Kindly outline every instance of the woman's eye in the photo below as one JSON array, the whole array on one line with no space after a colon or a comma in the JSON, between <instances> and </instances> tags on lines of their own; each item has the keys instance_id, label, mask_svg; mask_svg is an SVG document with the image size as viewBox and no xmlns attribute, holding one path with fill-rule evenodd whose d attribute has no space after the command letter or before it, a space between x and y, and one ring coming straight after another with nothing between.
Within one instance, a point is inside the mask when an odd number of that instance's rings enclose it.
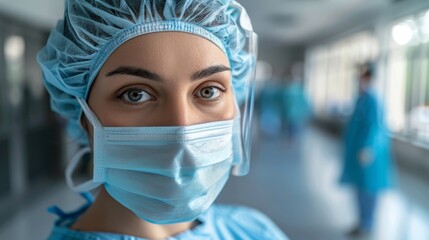
<instances>
[{"instance_id":1,"label":"woman's eye","mask_svg":"<svg viewBox=\"0 0 429 240\"><path fill-rule=\"evenodd\" d=\"M136 103L141 103L152 99L152 97L150 94L143 90L139 88L132 88L123 92L120 96L121 99L129 103L135 104Z\"/></svg>"},{"instance_id":2,"label":"woman's eye","mask_svg":"<svg viewBox=\"0 0 429 240\"><path fill-rule=\"evenodd\" d=\"M216 87L211 86L209 87L205 87L199 90L198 94L196 94L200 97L207 99L214 99L218 98L221 94L221 90L220 89Z\"/></svg>"}]
</instances>

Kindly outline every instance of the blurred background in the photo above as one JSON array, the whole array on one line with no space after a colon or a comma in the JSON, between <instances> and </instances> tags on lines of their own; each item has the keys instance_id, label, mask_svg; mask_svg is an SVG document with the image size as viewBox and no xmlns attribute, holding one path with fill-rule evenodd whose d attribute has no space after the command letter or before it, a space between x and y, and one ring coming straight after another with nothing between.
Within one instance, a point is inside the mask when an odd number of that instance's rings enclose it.
<instances>
[{"instance_id":1,"label":"blurred background","mask_svg":"<svg viewBox=\"0 0 429 240\"><path fill-rule=\"evenodd\" d=\"M255 104L251 171L247 177L232 177L217 201L221 203L245 204L266 213L292 239L348 239L347 232L359 221L353 189L339 183L344 161L344 140L345 130L359 95L359 64L372 61L376 70L371 86L384 109L384 116L392 151L392 172L395 172L395 187L380 194L372 239L395 240L429 240L429 0L247 0L240 3L247 9L259 38L259 59L256 73ZM64 133L64 121L50 111L48 94L43 87L40 70L35 59L36 54L46 41L49 31L61 17L64 3L58 0L0 0L0 239L46 239L56 217L45 210L52 205L57 205L66 211L74 210L85 201L67 188L64 179L64 169L79 146Z\"/></svg>"}]
</instances>

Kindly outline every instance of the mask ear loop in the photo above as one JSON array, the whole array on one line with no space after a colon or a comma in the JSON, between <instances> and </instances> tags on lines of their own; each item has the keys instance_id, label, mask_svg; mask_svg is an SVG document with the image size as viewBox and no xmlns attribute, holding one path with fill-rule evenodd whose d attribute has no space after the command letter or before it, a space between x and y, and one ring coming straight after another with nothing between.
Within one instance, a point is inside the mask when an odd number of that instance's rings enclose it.
<instances>
[{"instance_id":1,"label":"mask ear loop","mask_svg":"<svg viewBox=\"0 0 429 240\"><path fill-rule=\"evenodd\" d=\"M76 169L80 161L84 155L91 152L91 150L88 146L84 148L79 150L73 158L69 164L66 169L66 180L68 187L77 192L88 192L96 188L102 184L102 182L94 182L93 178L85 182L78 185L75 185L72 178L72 174ZM101 123L95 115L90 109L85 100L81 98L76 98L87 118L90 122L94 129L102 127Z\"/></svg>"},{"instance_id":2,"label":"mask ear loop","mask_svg":"<svg viewBox=\"0 0 429 240\"><path fill-rule=\"evenodd\" d=\"M85 100L81 99L82 98L77 98L77 100L82 108L83 112L90 122L92 124L93 128L97 128L102 126L100 122L93 112L91 110Z\"/></svg>"},{"instance_id":3,"label":"mask ear loop","mask_svg":"<svg viewBox=\"0 0 429 240\"><path fill-rule=\"evenodd\" d=\"M77 100L81 107L83 112L91 124L94 130L93 134L94 134L93 138L96 139L103 139L103 132L101 131L103 127L101 123L95 114L90 108L85 100L81 98L77 98ZM102 159L96 157L92 160L94 160L94 164L93 179L94 182L100 183L104 182L105 178L105 169L103 166ZM94 154L97 155L97 152L103 152L103 146L99 144L101 143L94 140L93 151L94 149Z\"/></svg>"},{"instance_id":4,"label":"mask ear loop","mask_svg":"<svg viewBox=\"0 0 429 240\"><path fill-rule=\"evenodd\" d=\"M84 148L79 150L73 158L68 166L67 165L65 176L68 187L77 192L88 192L96 188L102 184L100 182L96 183L91 179L85 182L78 185L75 185L72 178L73 173L76 169L78 165L78 164L84 155L91 152L91 150L88 146Z\"/></svg>"}]
</instances>

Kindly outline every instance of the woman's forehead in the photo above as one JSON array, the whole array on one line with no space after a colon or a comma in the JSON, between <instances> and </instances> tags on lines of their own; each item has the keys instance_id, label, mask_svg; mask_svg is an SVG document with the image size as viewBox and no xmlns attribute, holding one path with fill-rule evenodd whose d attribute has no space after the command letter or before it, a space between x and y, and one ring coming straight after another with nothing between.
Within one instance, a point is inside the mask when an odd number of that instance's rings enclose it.
<instances>
[{"instance_id":1,"label":"woman's forehead","mask_svg":"<svg viewBox=\"0 0 429 240\"><path fill-rule=\"evenodd\" d=\"M157 72L166 73L170 71L193 71L215 65L224 65L229 67L229 63L228 58L222 50L216 45L210 41L202 37L188 33L180 32L159 32L142 35L134 38L126 42L115 50L107 60L100 71L108 71L121 65L143 66Z\"/></svg>"}]
</instances>

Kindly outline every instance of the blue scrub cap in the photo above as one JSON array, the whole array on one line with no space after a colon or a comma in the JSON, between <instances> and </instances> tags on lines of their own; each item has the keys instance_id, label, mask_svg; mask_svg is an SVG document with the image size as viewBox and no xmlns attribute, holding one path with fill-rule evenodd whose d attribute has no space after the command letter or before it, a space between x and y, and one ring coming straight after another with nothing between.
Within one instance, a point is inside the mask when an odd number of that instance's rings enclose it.
<instances>
[{"instance_id":1,"label":"blue scrub cap","mask_svg":"<svg viewBox=\"0 0 429 240\"><path fill-rule=\"evenodd\" d=\"M244 100L246 80L254 71L253 67L256 56L252 56L246 49L246 32L252 31L250 22L247 15L243 19L243 7L231 0L127 0L65 0L65 6L64 19L59 21L56 26L51 32L46 45L38 54L37 59L41 66L45 85L51 97L51 108L56 112L67 119L67 129L70 136L85 144L89 143L86 135L80 124L82 110L76 98L87 99L93 81L104 63L113 51L126 41L132 38L146 33L166 31L178 31L192 33L203 37L213 42L228 56L232 72L232 83L236 99L239 103Z\"/></svg>"}]
</instances>

